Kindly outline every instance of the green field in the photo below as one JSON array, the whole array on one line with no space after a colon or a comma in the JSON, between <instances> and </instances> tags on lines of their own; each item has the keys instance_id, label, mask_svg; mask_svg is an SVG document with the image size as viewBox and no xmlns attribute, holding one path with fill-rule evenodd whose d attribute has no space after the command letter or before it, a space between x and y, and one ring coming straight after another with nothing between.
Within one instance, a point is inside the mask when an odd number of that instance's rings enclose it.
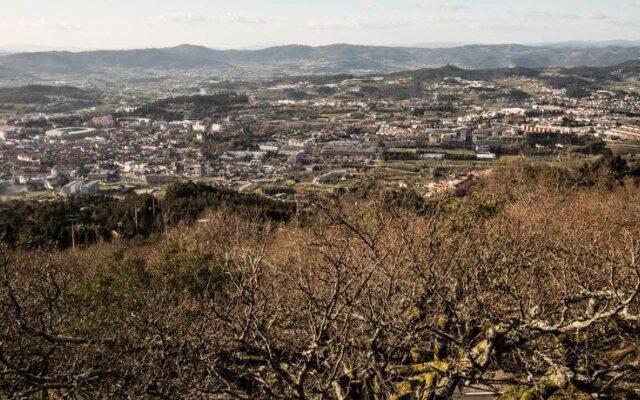
<instances>
[{"instance_id":1,"label":"green field","mask_svg":"<svg viewBox=\"0 0 640 400\"><path fill-rule=\"evenodd\" d=\"M613 153L618 154L640 154L640 143L608 143L607 146Z\"/></svg>"},{"instance_id":2,"label":"green field","mask_svg":"<svg viewBox=\"0 0 640 400\"><path fill-rule=\"evenodd\" d=\"M15 200L31 200L41 198L50 198L50 192L44 191L37 191L35 192L29 192L12 195L4 195L0 196L0 202L10 201Z\"/></svg>"}]
</instances>

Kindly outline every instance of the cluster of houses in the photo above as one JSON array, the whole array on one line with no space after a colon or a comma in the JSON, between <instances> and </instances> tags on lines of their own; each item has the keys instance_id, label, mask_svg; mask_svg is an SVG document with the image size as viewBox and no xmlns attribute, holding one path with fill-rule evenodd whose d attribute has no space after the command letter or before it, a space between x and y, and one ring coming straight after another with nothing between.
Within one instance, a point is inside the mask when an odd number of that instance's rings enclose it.
<instances>
[{"instance_id":1,"label":"cluster of houses","mask_svg":"<svg viewBox=\"0 0 640 400\"><path fill-rule=\"evenodd\" d=\"M497 91L495 83L451 77L426 88L434 92L433 99L412 99L398 100L362 98L361 79L349 79L339 84L274 84L254 96L250 105L215 117L169 120L157 119L153 116L136 114L136 108L122 103L114 113L27 114L0 119L0 181L58 193L69 196L103 193L105 189L166 185L184 180L202 180L235 188L250 188L253 183L290 180L321 185L352 178L357 172L395 162L415 162L433 166L451 160L488 163L503 155L520 154L530 146L541 154L556 152L568 141L554 139L570 137L640 142L640 120L633 116L640 111L637 97L622 98L603 90L586 99L568 99L557 89L537 88L544 94L534 99L495 109L483 108L469 100L451 100L454 111L440 112L432 105L442 103L443 94L460 89ZM277 98L272 92L304 90L343 90L355 96L344 98L323 98L298 100ZM370 78L372 82L381 83L385 78Z\"/></svg>"}]
</instances>

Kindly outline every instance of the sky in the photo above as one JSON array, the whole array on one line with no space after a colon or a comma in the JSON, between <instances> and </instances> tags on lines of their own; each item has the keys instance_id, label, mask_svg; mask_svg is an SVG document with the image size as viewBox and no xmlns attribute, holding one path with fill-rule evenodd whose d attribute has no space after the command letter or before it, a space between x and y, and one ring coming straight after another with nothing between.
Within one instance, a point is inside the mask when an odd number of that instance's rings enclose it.
<instances>
[{"instance_id":1,"label":"sky","mask_svg":"<svg viewBox=\"0 0 640 400\"><path fill-rule=\"evenodd\" d=\"M335 43L378 45L403 45L493 43L520 43L525 44L568 41L640 40L640 0L365 0L84 0L0 0L0 49L114 49L166 47L187 43L223 49L244 49L286 44L325 45Z\"/></svg>"}]
</instances>

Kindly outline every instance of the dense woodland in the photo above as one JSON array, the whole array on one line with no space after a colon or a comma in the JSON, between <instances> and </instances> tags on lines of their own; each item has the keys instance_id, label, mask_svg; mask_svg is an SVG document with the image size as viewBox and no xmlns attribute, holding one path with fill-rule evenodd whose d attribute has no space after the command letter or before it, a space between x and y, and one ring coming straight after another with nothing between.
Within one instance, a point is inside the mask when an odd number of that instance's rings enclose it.
<instances>
[{"instance_id":1,"label":"dense woodland","mask_svg":"<svg viewBox=\"0 0 640 400\"><path fill-rule=\"evenodd\" d=\"M76 244L86 247L100 241L111 241L115 239L147 239L156 237L167 227L174 226L181 222L194 222L207 209L227 209L240 215L261 221L270 220L280 222L288 221L295 214L295 205L252 194L240 194L231 190L191 182L170 186L164 199L157 199L152 196L131 196L122 201L106 197L78 196L67 199L49 202L25 201L13 201L0 204L0 240L12 248L47 248L64 249L72 246L72 228Z\"/></svg>"},{"instance_id":2,"label":"dense woodland","mask_svg":"<svg viewBox=\"0 0 640 400\"><path fill-rule=\"evenodd\" d=\"M189 119L202 119L214 116L220 116L229 110L232 106L247 104L249 100L246 95L229 92L222 92L209 95L181 96L163 99L143 105L136 110L136 115L167 121Z\"/></svg>"},{"instance_id":3,"label":"dense woodland","mask_svg":"<svg viewBox=\"0 0 640 400\"><path fill-rule=\"evenodd\" d=\"M64 98L82 100L98 100L99 96L97 92L85 90L70 86L29 85L20 87L6 88L0 88L0 102L5 103L16 103L29 104L33 103L42 104L50 102L53 98Z\"/></svg>"},{"instance_id":4,"label":"dense woodland","mask_svg":"<svg viewBox=\"0 0 640 400\"><path fill-rule=\"evenodd\" d=\"M292 215L285 222L246 210L262 210L267 204L248 203L193 184L172 188L166 198L180 210L153 243L103 242L85 249L46 252L4 247L0 259L0 392L10 398L86 399L107 398L204 399L451 399L460 386L488 385L503 393L502 399L587 399L594 395L612 399L636 399L640 381L640 195L637 170L620 158L610 155L577 169L536 165L523 161L498 167L467 189L425 200L412 190L392 189L372 180L351 193L308 196L303 221ZM197 215L210 223L188 225L186 221Z\"/></svg>"}]
</instances>

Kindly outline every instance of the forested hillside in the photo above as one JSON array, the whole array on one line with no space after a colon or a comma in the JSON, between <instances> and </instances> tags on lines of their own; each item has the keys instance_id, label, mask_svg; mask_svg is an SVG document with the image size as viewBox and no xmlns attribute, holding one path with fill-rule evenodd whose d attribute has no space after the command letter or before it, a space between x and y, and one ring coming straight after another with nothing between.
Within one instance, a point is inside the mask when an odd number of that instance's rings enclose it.
<instances>
[{"instance_id":1,"label":"forested hillside","mask_svg":"<svg viewBox=\"0 0 640 400\"><path fill-rule=\"evenodd\" d=\"M288 221L295 214L295 205L288 203L269 199L262 196L238 193L231 190L192 183L176 184L168 190L164 199L156 199L151 196L132 196L123 200L101 197L84 196L49 202L25 201L13 201L0 204L0 240L10 247L66 249L72 245L72 240L75 235L76 244L87 247L100 241L110 241L114 239L148 239L159 235L167 228L182 222L187 223L193 222L201 216L204 211L221 209L230 210L239 215L261 221L272 220L276 222Z\"/></svg>"},{"instance_id":2,"label":"forested hillside","mask_svg":"<svg viewBox=\"0 0 640 400\"><path fill-rule=\"evenodd\" d=\"M65 86L29 85L31 86L25 86L10 88L0 88L0 102L9 103L23 103L27 104L36 103L46 103L56 98L63 98L79 100L96 100L99 98L97 93L80 89L75 87Z\"/></svg>"}]
</instances>

